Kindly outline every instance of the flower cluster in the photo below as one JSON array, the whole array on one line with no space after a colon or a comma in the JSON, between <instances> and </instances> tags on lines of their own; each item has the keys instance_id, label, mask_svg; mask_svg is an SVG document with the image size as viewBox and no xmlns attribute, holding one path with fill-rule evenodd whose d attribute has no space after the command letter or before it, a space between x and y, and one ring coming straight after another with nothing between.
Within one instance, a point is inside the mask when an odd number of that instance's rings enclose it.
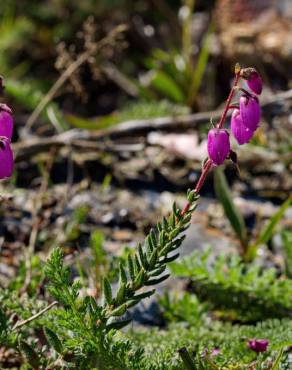
<instances>
[{"instance_id":1,"label":"flower cluster","mask_svg":"<svg viewBox=\"0 0 292 370\"><path fill-rule=\"evenodd\" d=\"M262 88L262 80L257 71L253 68L246 68L237 72L237 76L236 83L231 92L230 99L228 99L225 109L226 114L229 109L233 109L231 120L231 131L239 145L241 145L249 142L259 125L261 115L261 111L257 95L261 94ZM227 130L222 128L224 122L222 119L215 128L211 129L208 134L208 151L209 157L213 164L218 165L222 164L229 155L231 151L230 147L229 134ZM237 89L243 92L243 94L239 99L239 105L235 106L231 104L231 99ZM247 85L250 91L240 88L236 85L241 77L247 81ZM223 114L224 118L227 116Z\"/></svg>"},{"instance_id":2,"label":"flower cluster","mask_svg":"<svg viewBox=\"0 0 292 370\"><path fill-rule=\"evenodd\" d=\"M0 179L6 178L12 176L13 166L13 155L10 144L13 131L13 124L12 111L8 106L4 104L0 104Z\"/></svg>"}]
</instances>

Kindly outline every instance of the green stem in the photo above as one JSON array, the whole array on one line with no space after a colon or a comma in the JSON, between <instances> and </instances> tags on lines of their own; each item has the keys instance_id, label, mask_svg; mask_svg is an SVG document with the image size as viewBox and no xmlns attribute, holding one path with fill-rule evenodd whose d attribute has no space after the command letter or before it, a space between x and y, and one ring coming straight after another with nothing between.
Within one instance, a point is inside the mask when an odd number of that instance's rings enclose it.
<instances>
[{"instance_id":1,"label":"green stem","mask_svg":"<svg viewBox=\"0 0 292 370\"><path fill-rule=\"evenodd\" d=\"M189 370L196 370L195 364L194 363L190 356L189 352L188 351L184 346L183 348L179 349L178 352L184 364L186 369Z\"/></svg>"}]
</instances>

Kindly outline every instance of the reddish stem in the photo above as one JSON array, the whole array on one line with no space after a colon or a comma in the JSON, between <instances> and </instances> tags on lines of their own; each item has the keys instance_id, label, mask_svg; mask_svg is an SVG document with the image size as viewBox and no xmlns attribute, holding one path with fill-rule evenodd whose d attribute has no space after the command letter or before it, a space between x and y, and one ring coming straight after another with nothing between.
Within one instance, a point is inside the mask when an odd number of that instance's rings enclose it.
<instances>
[{"instance_id":1,"label":"reddish stem","mask_svg":"<svg viewBox=\"0 0 292 370\"><path fill-rule=\"evenodd\" d=\"M237 105L230 105L228 108L228 110L233 109L239 109L239 106Z\"/></svg>"},{"instance_id":2,"label":"reddish stem","mask_svg":"<svg viewBox=\"0 0 292 370\"><path fill-rule=\"evenodd\" d=\"M232 100L235 93L235 88L237 85L239 81L240 77L240 72L238 72L235 77L235 79L231 90L226 102L224 110L219 121L217 125L217 128L222 128L224 124L228 110Z\"/></svg>"},{"instance_id":3,"label":"reddish stem","mask_svg":"<svg viewBox=\"0 0 292 370\"><path fill-rule=\"evenodd\" d=\"M237 72L235 76L234 82L229 95L226 101L225 107L219 121L216 126L219 130L223 127L227 114L231 104L231 102L235 93L236 89L235 89L240 79L240 72ZM212 160L208 159L204 166L199 179L194 190L195 193L198 194L202 187L206 179L208 173L212 167ZM191 204L188 202L183 209L180 216L184 216L187 211L189 210Z\"/></svg>"}]
</instances>

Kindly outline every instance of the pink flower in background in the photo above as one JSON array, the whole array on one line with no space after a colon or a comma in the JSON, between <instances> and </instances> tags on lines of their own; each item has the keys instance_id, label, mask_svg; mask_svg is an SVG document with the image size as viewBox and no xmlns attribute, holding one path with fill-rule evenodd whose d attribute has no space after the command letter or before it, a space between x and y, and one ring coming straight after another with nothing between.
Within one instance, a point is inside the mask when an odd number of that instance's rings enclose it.
<instances>
[{"instance_id":1,"label":"pink flower in background","mask_svg":"<svg viewBox=\"0 0 292 370\"><path fill-rule=\"evenodd\" d=\"M10 108L4 104L0 104L0 179L6 178L11 176L13 171L13 155L10 144L13 131L13 120Z\"/></svg>"},{"instance_id":2,"label":"pink flower in background","mask_svg":"<svg viewBox=\"0 0 292 370\"><path fill-rule=\"evenodd\" d=\"M252 350L257 353L265 352L267 349L269 342L268 340L264 339L252 339L248 341L248 347Z\"/></svg>"},{"instance_id":3,"label":"pink flower in background","mask_svg":"<svg viewBox=\"0 0 292 370\"><path fill-rule=\"evenodd\" d=\"M218 356L220 353L221 352L219 348L214 348L211 353L211 356L214 357Z\"/></svg>"},{"instance_id":4,"label":"pink flower in background","mask_svg":"<svg viewBox=\"0 0 292 370\"><path fill-rule=\"evenodd\" d=\"M228 130L215 128L209 131L208 136L208 141L207 146L209 157L212 160L213 164L218 165L222 164L230 152L230 148L229 135L227 131Z\"/></svg>"}]
</instances>

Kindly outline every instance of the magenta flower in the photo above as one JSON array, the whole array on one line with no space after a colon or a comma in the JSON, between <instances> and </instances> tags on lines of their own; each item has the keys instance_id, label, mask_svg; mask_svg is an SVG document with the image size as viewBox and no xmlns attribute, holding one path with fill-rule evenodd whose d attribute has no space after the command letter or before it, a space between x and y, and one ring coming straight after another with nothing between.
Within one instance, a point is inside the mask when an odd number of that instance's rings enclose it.
<instances>
[{"instance_id":1,"label":"magenta flower","mask_svg":"<svg viewBox=\"0 0 292 370\"><path fill-rule=\"evenodd\" d=\"M11 139L13 131L13 119L11 113L12 113L10 109L7 105L3 104L0 104L0 136L3 136L8 138Z\"/></svg>"},{"instance_id":2,"label":"magenta flower","mask_svg":"<svg viewBox=\"0 0 292 370\"><path fill-rule=\"evenodd\" d=\"M269 342L268 340L264 339L252 339L248 341L248 345L249 349L250 349L257 353L265 352L267 349Z\"/></svg>"},{"instance_id":3,"label":"magenta flower","mask_svg":"<svg viewBox=\"0 0 292 370\"><path fill-rule=\"evenodd\" d=\"M13 166L13 154L10 145L10 141L12 136L13 130L13 120L10 108L4 104L0 104L0 179L6 178L12 176Z\"/></svg>"},{"instance_id":4,"label":"magenta flower","mask_svg":"<svg viewBox=\"0 0 292 370\"><path fill-rule=\"evenodd\" d=\"M239 100L240 108L240 113L244 126L245 126L253 131L255 131L258 126L260 120L261 114L260 106L258 101L256 97L241 96Z\"/></svg>"},{"instance_id":5,"label":"magenta flower","mask_svg":"<svg viewBox=\"0 0 292 370\"><path fill-rule=\"evenodd\" d=\"M222 164L230 152L230 147L229 136L228 132L224 129L222 129L214 128L209 131L208 136L208 141L207 146L209 157L215 165L219 165Z\"/></svg>"},{"instance_id":6,"label":"magenta flower","mask_svg":"<svg viewBox=\"0 0 292 370\"><path fill-rule=\"evenodd\" d=\"M244 125L241 117L240 112L237 108L232 112L231 121L231 131L232 133L239 145L241 145L249 142L252 137L254 133L254 131Z\"/></svg>"},{"instance_id":7,"label":"magenta flower","mask_svg":"<svg viewBox=\"0 0 292 370\"><path fill-rule=\"evenodd\" d=\"M255 94L260 95L262 91L262 80L260 76L257 71L254 70L250 75L247 81L247 84L248 86Z\"/></svg>"},{"instance_id":8,"label":"magenta flower","mask_svg":"<svg viewBox=\"0 0 292 370\"><path fill-rule=\"evenodd\" d=\"M11 176L13 171L13 154L10 145L10 140L4 137L0 137L0 179L6 178Z\"/></svg>"}]
</instances>

